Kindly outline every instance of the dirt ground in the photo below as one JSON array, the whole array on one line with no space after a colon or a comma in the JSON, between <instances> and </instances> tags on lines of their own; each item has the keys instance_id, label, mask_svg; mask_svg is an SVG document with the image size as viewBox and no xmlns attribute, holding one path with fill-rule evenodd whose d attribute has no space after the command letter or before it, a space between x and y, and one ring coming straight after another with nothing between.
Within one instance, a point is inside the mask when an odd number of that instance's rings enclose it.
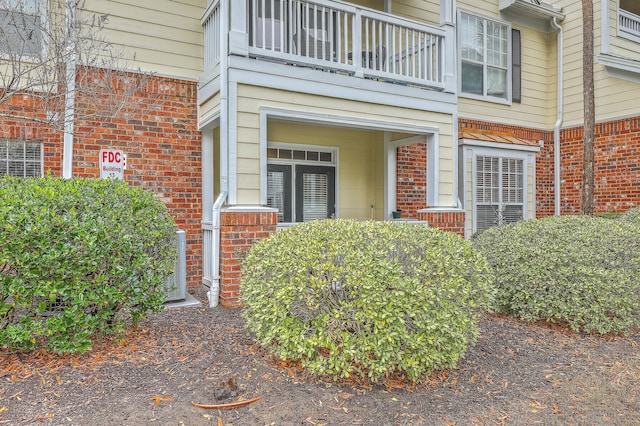
<instances>
[{"instance_id":1,"label":"dirt ground","mask_svg":"<svg viewBox=\"0 0 640 426\"><path fill-rule=\"evenodd\" d=\"M83 355L59 356L43 353L12 355L0 352L0 425L243 425L636 425L640 423L640 331L625 337L600 337L574 334L546 325L524 323L498 316L485 316L481 322L481 337L455 370L437 373L426 383L409 386L393 379L379 385L346 383L340 384L306 376L300 370L273 359L255 345L244 330L239 309L233 310L185 307L168 309L146 320L120 344L105 342ZM235 408L225 409L196 407L191 402L212 405L250 400L259 397L257 401ZM204 302L204 293L196 289L195 295Z\"/></svg>"}]
</instances>

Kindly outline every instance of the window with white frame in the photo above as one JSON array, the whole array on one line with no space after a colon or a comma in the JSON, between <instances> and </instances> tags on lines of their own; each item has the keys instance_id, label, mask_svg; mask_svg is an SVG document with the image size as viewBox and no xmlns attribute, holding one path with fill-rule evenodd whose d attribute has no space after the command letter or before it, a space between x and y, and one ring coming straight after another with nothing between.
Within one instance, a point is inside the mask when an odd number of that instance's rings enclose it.
<instances>
[{"instance_id":1,"label":"window with white frame","mask_svg":"<svg viewBox=\"0 0 640 426\"><path fill-rule=\"evenodd\" d=\"M508 24L460 11L459 18L460 69L460 90L463 95L491 100L509 101L511 96L509 84L511 77L510 55L511 31Z\"/></svg>"},{"instance_id":2,"label":"window with white frame","mask_svg":"<svg viewBox=\"0 0 640 426\"><path fill-rule=\"evenodd\" d=\"M278 223L304 222L312 220L328 218L335 215L335 167L337 152L333 149L283 144L271 144L267 150L267 206L278 209Z\"/></svg>"},{"instance_id":3,"label":"window with white frame","mask_svg":"<svg viewBox=\"0 0 640 426\"><path fill-rule=\"evenodd\" d=\"M475 161L475 198L474 202L475 218L475 231L483 230L491 227L514 222L523 219L524 214L525 186L524 159L493 156L476 156Z\"/></svg>"},{"instance_id":4,"label":"window with white frame","mask_svg":"<svg viewBox=\"0 0 640 426\"><path fill-rule=\"evenodd\" d=\"M0 176L6 175L23 178L30 177L41 177L43 174L43 166L42 143L33 141L7 140L0 140Z\"/></svg>"},{"instance_id":5,"label":"window with white frame","mask_svg":"<svg viewBox=\"0 0 640 426\"><path fill-rule=\"evenodd\" d=\"M638 42L640 42L640 2L637 0L619 0L618 21L618 34L622 37Z\"/></svg>"},{"instance_id":6,"label":"window with white frame","mask_svg":"<svg viewBox=\"0 0 640 426\"><path fill-rule=\"evenodd\" d=\"M38 57L42 54L44 46L44 27L46 20L46 6L47 2L44 0L0 0L0 56L6 56L24 58L33 58Z\"/></svg>"}]
</instances>

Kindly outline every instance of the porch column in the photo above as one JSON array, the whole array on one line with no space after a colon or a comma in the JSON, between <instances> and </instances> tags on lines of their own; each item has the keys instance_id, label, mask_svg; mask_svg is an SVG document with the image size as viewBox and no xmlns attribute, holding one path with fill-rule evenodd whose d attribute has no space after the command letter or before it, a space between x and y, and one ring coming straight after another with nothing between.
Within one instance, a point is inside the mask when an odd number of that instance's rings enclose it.
<instances>
[{"instance_id":1,"label":"porch column","mask_svg":"<svg viewBox=\"0 0 640 426\"><path fill-rule=\"evenodd\" d=\"M277 218L277 210L265 207L230 207L223 210L221 214L221 238L220 271L221 276L220 289L220 305L226 308L231 308L240 306L241 260L247 252L258 240L268 237L271 233L276 232Z\"/></svg>"},{"instance_id":2,"label":"porch column","mask_svg":"<svg viewBox=\"0 0 640 426\"><path fill-rule=\"evenodd\" d=\"M214 192L214 152L213 129L206 129L202 131L202 156L201 160L202 166L202 221L211 221L213 213L212 212Z\"/></svg>"},{"instance_id":3,"label":"porch column","mask_svg":"<svg viewBox=\"0 0 640 426\"><path fill-rule=\"evenodd\" d=\"M451 93L456 93L457 89L457 58L456 60L457 44L456 37L457 37L455 24L456 22L456 15L455 0L441 0L441 6L440 21L441 27L446 31L443 51L448 53L441 56L443 74L445 87L445 91Z\"/></svg>"},{"instance_id":4,"label":"porch column","mask_svg":"<svg viewBox=\"0 0 640 426\"><path fill-rule=\"evenodd\" d=\"M397 146L391 142L391 134L388 132L384 132L384 177L384 210L383 215L384 219L391 219L391 212L396 210L397 180Z\"/></svg>"},{"instance_id":5,"label":"porch column","mask_svg":"<svg viewBox=\"0 0 640 426\"><path fill-rule=\"evenodd\" d=\"M247 16L248 18L247 6L248 2L244 0L234 0L229 2L230 12L229 45L229 55L248 56L248 35Z\"/></svg>"}]
</instances>

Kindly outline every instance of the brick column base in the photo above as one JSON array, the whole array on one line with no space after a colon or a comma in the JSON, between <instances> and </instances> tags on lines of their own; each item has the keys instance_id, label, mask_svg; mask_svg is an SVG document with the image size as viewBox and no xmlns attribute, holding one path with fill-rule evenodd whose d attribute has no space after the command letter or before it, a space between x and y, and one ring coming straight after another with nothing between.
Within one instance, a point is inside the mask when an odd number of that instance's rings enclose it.
<instances>
[{"instance_id":1,"label":"brick column base","mask_svg":"<svg viewBox=\"0 0 640 426\"><path fill-rule=\"evenodd\" d=\"M423 209L418 211L418 219L428 221L429 226L461 235L463 238L465 235L465 213L463 210L455 209L448 210L438 209Z\"/></svg>"},{"instance_id":2,"label":"brick column base","mask_svg":"<svg viewBox=\"0 0 640 426\"><path fill-rule=\"evenodd\" d=\"M241 211L234 209L221 211L220 248L220 297L219 302L222 307L230 308L239 306L241 271L241 260L249 249L254 243L276 231L277 212L270 209Z\"/></svg>"}]
</instances>

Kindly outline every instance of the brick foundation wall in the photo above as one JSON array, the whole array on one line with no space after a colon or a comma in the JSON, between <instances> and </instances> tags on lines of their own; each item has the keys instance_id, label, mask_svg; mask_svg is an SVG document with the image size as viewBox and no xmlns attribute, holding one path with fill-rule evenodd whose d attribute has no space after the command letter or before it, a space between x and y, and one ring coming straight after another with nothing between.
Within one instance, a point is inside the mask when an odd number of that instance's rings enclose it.
<instances>
[{"instance_id":1,"label":"brick foundation wall","mask_svg":"<svg viewBox=\"0 0 640 426\"><path fill-rule=\"evenodd\" d=\"M428 209L418 212L418 219L421 220L427 221L430 227L436 228L441 230L455 233L463 237L465 236L465 212L460 210L442 211L437 210L429 211Z\"/></svg>"},{"instance_id":2,"label":"brick foundation wall","mask_svg":"<svg viewBox=\"0 0 640 426\"><path fill-rule=\"evenodd\" d=\"M73 175L83 177L99 178L99 150L105 148L123 150L127 156L126 181L133 185L139 185L155 193L166 204L178 227L187 233L187 284L191 286L200 285L202 277L202 233L201 228L202 208L201 185L201 135L197 128L197 83L160 77L149 77L143 90L130 99L135 108L126 108L116 117L103 122L79 119L75 124L73 166ZM0 117L0 137L42 141L44 150L44 171L60 177L62 169L63 135L49 126L9 117ZM29 102L29 98L13 97L11 102L2 104L0 108L18 113L37 114L38 107ZM77 99L78 104L95 101L90 99Z\"/></svg>"},{"instance_id":3,"label":"brick foundation wall","mask_svg":"<svg viewBox=\"0 0 640 426\"><path fill-rule=\"evenodd\" d=\"M402 211L402 218L418 219L418 210L426 208L426 199L427 183L426 179L427 157L427 142L401 146L397 148L397 159L396 200L396 208Z\"/></svg>"},{"instance_id":4,"label":"brick foundation wall","mask_svg":"<svg viewBox=\"0 0 640 426\"><path fill-rule=\"evenodd\" d=\"M222 211L221 216L220 241L221 245L220 262L220 272L221 278L219 304L227 309L239 306L241 271L241 260L254 243L276 231L277 215L276 211Z\"/></svg>"}]
</instances>

